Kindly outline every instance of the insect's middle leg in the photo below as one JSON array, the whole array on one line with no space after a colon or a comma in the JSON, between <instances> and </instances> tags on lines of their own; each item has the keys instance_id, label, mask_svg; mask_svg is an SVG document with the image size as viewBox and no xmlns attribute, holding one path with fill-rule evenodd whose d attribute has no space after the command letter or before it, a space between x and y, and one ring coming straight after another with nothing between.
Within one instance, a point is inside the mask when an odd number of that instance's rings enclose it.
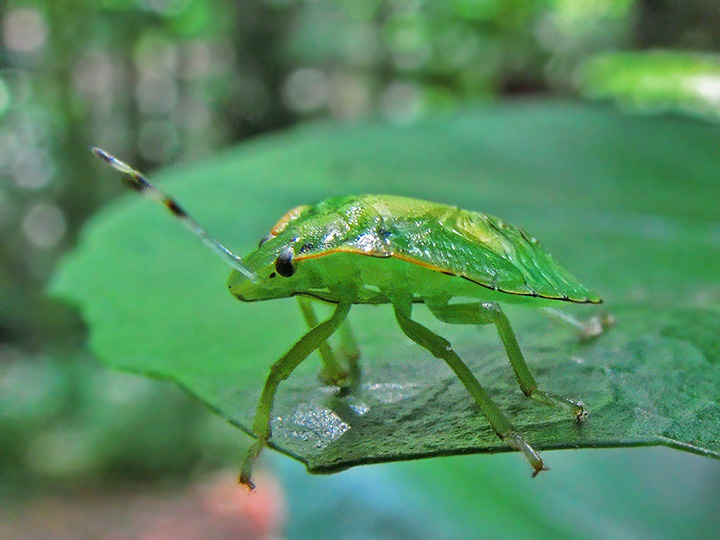
<instances>
[{"instance_id":1,"label":"insect's middle leg","mask_svg":"<svg viewBox=\"0 0 720 540\"><path fill-rule=\"evenodd\" d=\"M322 343L318 348L324 367L320 374L320 380L324 383L346 388L358 382L360 378L360 372L359 361L360 353L348 321L344 320L339 330L340 342L340 359L327 341ZM300 309L309 327L313 328L319 323L310 298L298 297ZM341 359L347 363L347 368L342 366Z\"/></svg>"},{"instance_id":2,"label":"insect's middle leg","mask_svg":"<svg viewBox=\"0 0 720 540\"><path fill-rule=\"evenodd\" d=\"M397 320L404 333L412 340L428 350L436 357L445 361L458 377L471 395L499 438L512 447L522 452L533 468L533 476L546 469L542 459L536 450L519 434L515 431L509 420L491 399L467 366L453 349L448 341L410 318L412 303L403 303L393 304Z\"/></svg>"},{"instance_id":3,"label":"insect's middle leg","mask_svg":"<svg viewBox=\"0 0 720 540\"><path fill-rule=\"evenodd\" d=\"M350 304L339 303L331 317L327 320L317 325L308 332L282 357L272 366L261 395L253 424L253 432L257 438L249 451L241 469L240 482L254 488L250 479L253 465L261 451L267 444L271 434L271 428L270 424L272 407L279 384L284 380L314 351L323 343L331 337L345 319L350 309Z\"/></svg>"},{"instance_id":4,"label":"insect's middle leg","mask_svg":"<svg viewBox=\"0 0 720 540\"><path fill-rule=\"evenodd\" d=\"M350 386L357 383L361 380L360 355L360 351L353 333L352 329L348 320L344 320L339 329L340 349L342 358L346 361L348 367Z\"/></svg>"},{"instance_id":5,"label":"insect's middle leg","mask_svg":"<svg viewBox=\"0 0 720 540\"><path fill-rule=\"evenodd\" d=\"M563 408L570 411L578 422L584 421L587 416L587 410L582 401L552 394L539 389L536 381L527 365L509 321L498 304L494 303L471 303L453 304L429 302L427 304L432 313L441 321L452 324L472 324L481 325L494 324L502 341L510 362L522 391L525 395L542 403Z\"/></svg>"}]
</instances>

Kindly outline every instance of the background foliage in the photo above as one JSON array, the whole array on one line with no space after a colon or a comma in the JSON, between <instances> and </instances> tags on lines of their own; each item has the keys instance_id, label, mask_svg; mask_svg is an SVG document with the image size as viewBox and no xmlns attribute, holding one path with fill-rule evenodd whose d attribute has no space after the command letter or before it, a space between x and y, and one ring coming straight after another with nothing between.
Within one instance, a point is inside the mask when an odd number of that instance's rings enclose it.
<instances>
[{"instance_id":1,"label":"background foliage","mask_svg":"<svg viewBox=\"0 0 720 540\"><path fill-rule=\"evenodd\" d=\"M349 2L150 0L8 1L1 6L0 71L0 492L31 495L60 487L112 485L132 479L151 481L187 479L234 462L244 441L171 386L100 370L85 352L85 329L78 312L43 294L60 256L76 243L80 224L122 188L96 179L108 174L91 161L87 148L96 143L149 171L160 164L193 162L233 142L317 119L350 125L371 120L408 127L478 102L488 105L522 99L594 97L616 101L627 111L682 112L716 120L720 93L716 55L720 39L720 6L716 0L681 4L651 1L549 0L534 2L489 0ZM499 530L501 521L515 523L508 536L529 531L574 534L580 521L553 520L532 502L547 496L568 515L582 515L581 507L559 498L568 493L605 519L586 519L584 532L599 537L647 532L671 536L676 530L664 507L680 508L699 531L712 529L718 490L699 478L717 478L716 463L644 450L633 454L559 455L564 461L541 487L526 482L525 471L504 456L468 461L448 460L447 468L431 462L364 469L327 479L308 479L282 459L277 465L288 499L288 535L303 536L322 515L346 516L346 530L361 530L348 514L359 506L375 517L367 527L401 533L438 530ZM438 509L427 493L427 485L453 481L469 497ZM539 168L552 166L553 147L525 156ZM397 517L428 508L437 528ZM618 473L583 483L587 471L604 463ZM464 513L473 516L482 504L493 510L473 524L456 520ZM614 55L616 51L642 52L658 46L681 53ZM686 192L688 212L707 194ZM695 505L679 503L680 489L694 494ZM480 501L473 485L489 485L488 498ZM701 218L717 224L717 213L709 206ZM317 502L296 495L315 488ZM696 162L688 157L683 169L693 172ZM665 517L653 526L650 516ZM507 146L513 135L497 141ZM718 251L716 238L707 249ZM370 493L385 504L370 501Z\"/></svg>"}]
</instances>

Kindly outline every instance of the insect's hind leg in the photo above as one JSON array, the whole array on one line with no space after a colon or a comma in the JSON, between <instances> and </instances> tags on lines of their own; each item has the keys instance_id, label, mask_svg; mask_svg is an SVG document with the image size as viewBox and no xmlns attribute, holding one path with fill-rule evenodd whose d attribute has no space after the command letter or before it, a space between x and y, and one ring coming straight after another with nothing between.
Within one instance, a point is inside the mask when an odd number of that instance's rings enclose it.
<instances>
[{"instance_id":1,"label":"insect's hind leg","mask_svg":"<svg viewBox=\"0 0 720 540\"><path fill-rule=\"evenodd\" d=\"M587 416L587 409L582 401L552 394L539 389L536 381L527 365L509 321L500 307L497 303L471 303L453 304L429 302L427 304L432 313L441 321L452 324L472 324L481 325L494 324L502 341L510 362L522 391L527 396L539 402L565 409L572 413L577 422L583 422Z\"/></svg>"},{"instance_id":2,"label":"insect's hind leg","mask_svg":"<svg viewBox=\"0 0 720 540\"><path fill-rule=\"evenodd\" d=\"M615 324L615 317L611 314L607 313L594 316L586 320L580 320L560 310L554 308L546 307L541 309L545 315L554 319L571 327L578 332L580 342L589 342L606 332Z\"/></svg>"},{"instance_id":3,"label":"insect's hind leg","mask_svg":"<svg viewBox=\"0 0 720 540\"><path fill-rule=\"evenodd\" d=\"M305 334L291 349L272 366L261 395L253 424L253 433L258 437L250 449L241 469L240 482L252 488L251 476L253 465L262 450L267 444L271 435L271 428L270 424L272 407L279 384L289 376L305 359L334 333L345 319L350 309L350 304L339 303L332 316L327 320L317 325Z\"/></svg>"},{"instance_id":4,"label":"insect's hind leg","mask_svg":"<svg viewBox=\"0 0 720 540\"><path fill-rule=\"evenodd\" d=\"M328 342L321 343L318 349L323 362L323 369L320 374L320 380L326 384L331 384L343 388L347 388L358 382L360 378L359 358L360 354L348 321L344 320L339 330L340 342L340 357L347 365L346 369ZM313 328L319 323L312 304L313 300L303 297L298 297L300 309L309 327Z\"/></svg>"},{"instance_id":5,"label":"insect's hind leg","mask_svg":"<svg viewBox=\"0 0 720 540\"><path fill-rule=\"evenodd\" d=\"M458 377L471 395L499 438L512 447L523 453L534 470L533 477L543 470L547 470L538 452L519 434L515 431L509 420L491 399L467 366L452 348L448 341L410 318L412 305L409 301L400 303L393 303L397 320L404 333L413 341L425 348L436 357L445 361Z\"/></svg>"}]
</instances>

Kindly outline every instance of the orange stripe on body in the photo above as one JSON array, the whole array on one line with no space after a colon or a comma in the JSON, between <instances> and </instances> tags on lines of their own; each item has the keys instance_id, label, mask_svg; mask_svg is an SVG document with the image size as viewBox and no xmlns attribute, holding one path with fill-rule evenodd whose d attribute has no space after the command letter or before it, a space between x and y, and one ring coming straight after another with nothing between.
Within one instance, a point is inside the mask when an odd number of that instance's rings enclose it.
<instances>
[{"instance_id":1,"label":"orange stripe on body","mask_svg":"<svg viewBox=\"0 0 720 540\"><path fill-rule=\"evenodd\" d=\"M363 251L349 247L340 247L319 253L304 255L299 255L294 259L298 262L304 260L316 259L336 253L349 253L363 255L378 258L394 258L432 270L443 274L462 278L487 289L513 295L520 296L534 297L552 300L564 301L572 303L589 304L601 304L603 300L595 301L588 298L578 299L574 299L562 296L550 296L537 293L526 293L507 290L490 286L477 281L465 275L455 273L451 271L408 256L403 254L392 253L389 255Z\"/></svg>"}]
</instances>

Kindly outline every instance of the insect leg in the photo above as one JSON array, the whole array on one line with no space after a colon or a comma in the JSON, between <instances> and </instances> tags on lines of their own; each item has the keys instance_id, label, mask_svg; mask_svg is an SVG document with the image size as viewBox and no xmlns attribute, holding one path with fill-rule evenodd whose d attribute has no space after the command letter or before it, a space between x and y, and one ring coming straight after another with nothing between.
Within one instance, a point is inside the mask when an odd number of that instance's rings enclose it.
<instances>
[{"instance_id":1,"label":"insect leg","mask_svg":"<svg viewBox=\"0 0 720 540\"><path fill-rule=\"evenodd\" d=\"M494 324L502 341L510 362L522 391L525 395L542 403L563 408L570 411L578 422L584 421L587 416L587 410L582 401L555 395L538 389L537 383L527 365L509 321L500 307L497 303L437 304L429 301L428 306L435 316L442 321L452 324L476 324L481 325Z\"/></svg>"},{"instance_id":2,"label":"insect leg","mask_svg":"<svg viewBox=\"0 0 720 540\"><path fill-rule=\"evenodd\" d=\"M324 367L320 374L320 380L325 384L329 384L338 386L342 388L348 386L348 373L341 365L332 349L327 341L319 345L318 350L323 361ZM318 320L310 299L298 296L298 300L301 311L309 327L312 328L318 325Z\"/></svg>"},{"instance_id":3,"label":"insect leg","mask_svg":"<svg viewBox=\"0 0 720 540\"><path fill-rule=\"evenodd\" d=\"M360 351L351 328L349 321L345 320L342 324L339 330L340 343L340 347L342 354L348 365L350 383L352 384L359 382L361 377L361 370L359 361L360 357Z\"/></svg>"},{"instance_id":4,"label":"insect leg","mask_svg":"<svg viewBox=\"0 0 720 540\"><path fill-rule=\"evenodd\" d=\"M615 324L615 319L613 315L608 313L594 316L585 321L580 320L560 310L554 308L544 307L541 312L552 318L567 325L578 331L580 337L580 341L585 342L592 340L605 332Z\"/></svg>"},{"instance_id":5,"label":"insect leg","mask_svg":"<svg viewBox=\"0 0 720 540\"><path fill-rule=\"evenodd\" d=\"M350 309L350 303L339 303L331 317L310 330L282 357L272 366L261 395L253 424L253 432L257 438L249 451L241 469L240 482L247 485L252 489L254 486L250 480L253 465L262 449L266 446L271 434L271 428L270 424L272 407L279 384L290 376L294 369L334 333L346 317Z\"/></svg>"},{"instance_id":6,"label":"insect leg","mask_svg":"<svg viewBox=\"0 0 720 540\"><path fill-rule=\"evenodd\" d=\"M448 341L410 318L412 304L408 302L398 303L393 303L397 320L404 333L412 340L428 350L436 357L445 361L458 377L471 395L499 438L512 447L522 452L534 470L533 476L546 469L542 459L537 451L520 435L515 431L509 420L491 399L467 366L452 348Z\"/></svg>"}]
</instances>

